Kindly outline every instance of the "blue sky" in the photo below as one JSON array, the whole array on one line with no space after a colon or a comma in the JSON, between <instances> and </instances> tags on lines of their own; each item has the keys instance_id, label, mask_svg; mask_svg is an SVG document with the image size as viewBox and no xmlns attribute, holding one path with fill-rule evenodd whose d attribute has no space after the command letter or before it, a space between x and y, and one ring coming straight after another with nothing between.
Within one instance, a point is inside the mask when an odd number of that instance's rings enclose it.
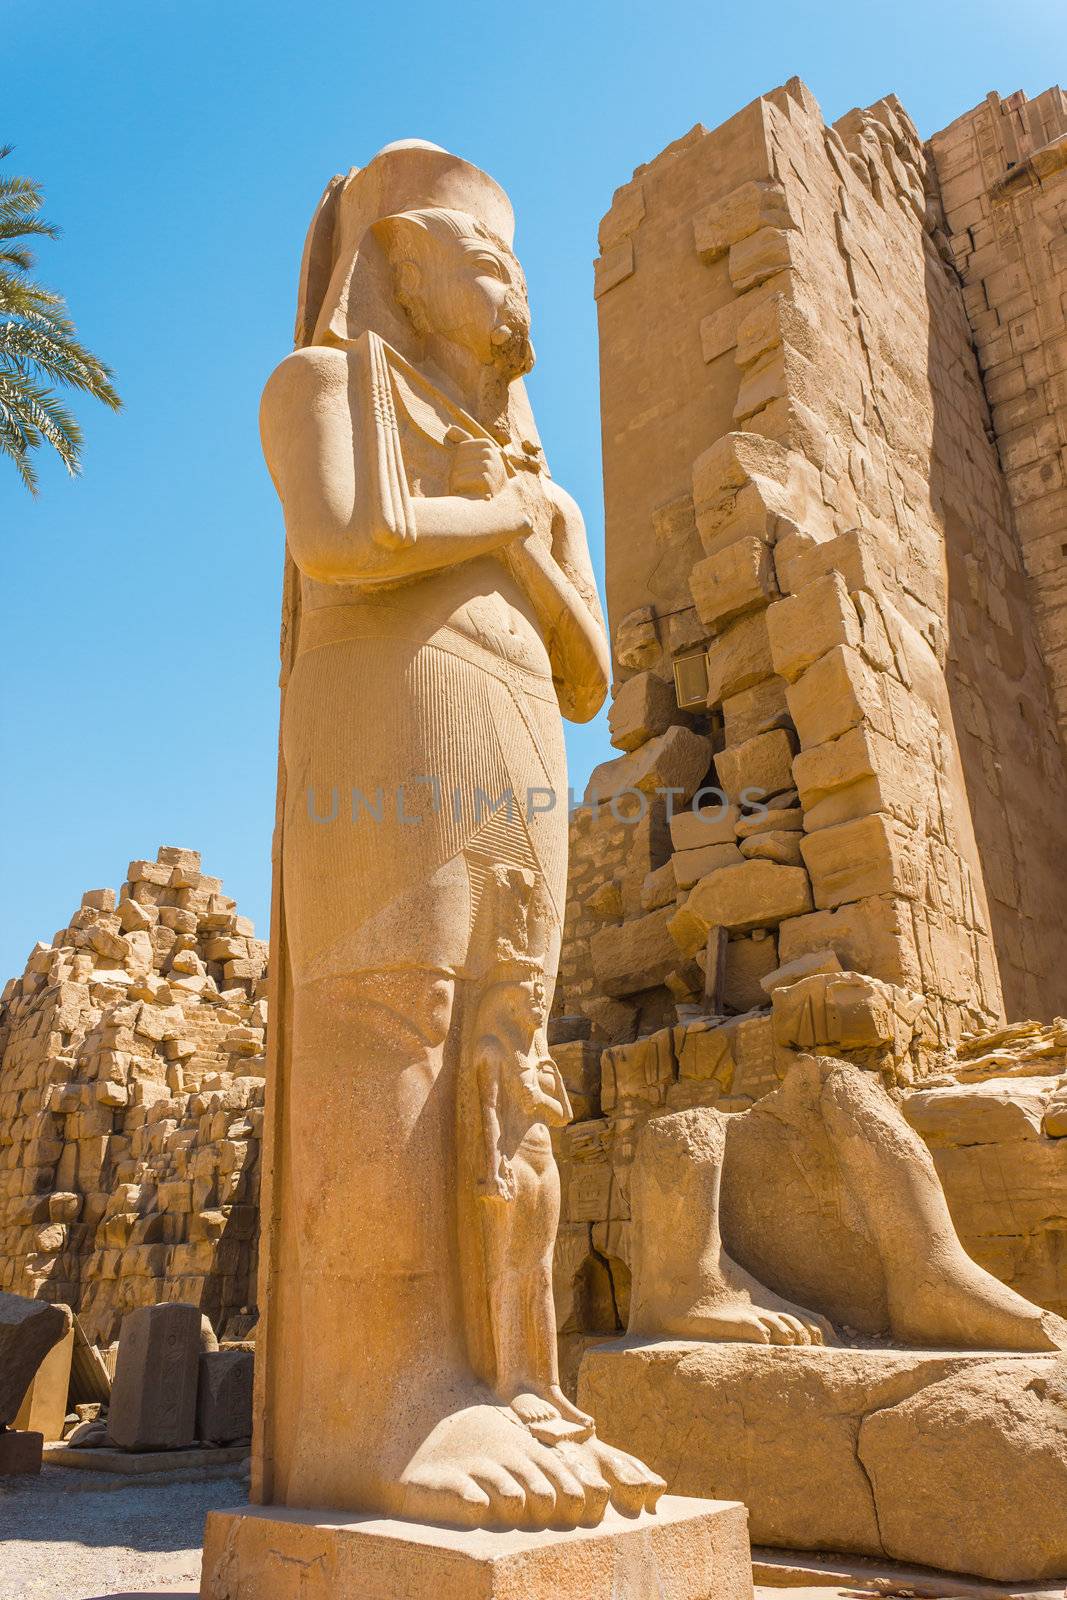
<instances>
[{"instance_id":1,"label":"blue sky","mask_svg":"<svg viewBox=\"0 0 1067 1600\"><path fill-rule=\"evenodd\" d=\"M0 512L7 600L0 644L3 780L0 796L0 979L20 971L32 943L65 925L84 888L120 883L127 862L167 843L195 846L266 935L277 718L276 659L282 540L279 510L259 454L256 419L260 387L289 345L300 251L310 212L329 175L363 163L385 142L415 135L443 144L492 171L513 197L540 361L529 385L553 473L583 504L599 571L603 541L592 262L598 220L630 172L699 120L712 127L763 91L799 73L831 118L896 91L925 136L996 91L1037 93L1062 76L1067 29L1061 0L880 3L556 3L521 6L325 3L297 7L272 0L104 0L94 5L51 0L46 21L6 3L9 45L23 29L26 70L6 74L0 140L18 146L8 167L39 178L63 239L40 250L39 277L66 294L84 339L114 366L126 409L117 417L83 403L87 469L76 483L45 462L40 499L32 502L0 461ZM575 786L609 750L603 719L568 734Z\"/></svg>"}]
</instances>

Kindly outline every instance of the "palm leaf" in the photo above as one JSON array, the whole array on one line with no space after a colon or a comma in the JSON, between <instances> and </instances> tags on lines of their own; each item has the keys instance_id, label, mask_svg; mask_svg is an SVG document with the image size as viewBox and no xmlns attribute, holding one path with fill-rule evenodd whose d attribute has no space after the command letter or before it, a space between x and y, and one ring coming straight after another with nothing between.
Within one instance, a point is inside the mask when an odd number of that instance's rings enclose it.
<instances>
[{"instance_id":1,"label":"palm leaf","mask_svg":"<svg viewBox=\"0 0 1067 1600\"><path fill-rule=\"evenodd\" d=\"M82 435L78 422L56 394L56 385L91 395L115 410L122 406L109 368L80 342L62 296L32 281L27 275L34 263L33 253L17 241L33 237L58 238L59 230L38 215L44 199L40 184L23 177L0 174L0 318L0 395L0 453L13 461L27 490L37 493L37 475L30 456L43 444L51 445L72 475L80 471ZM11 146L0 147L0 161L10 154Z\"/></svg>"}]
</instances>

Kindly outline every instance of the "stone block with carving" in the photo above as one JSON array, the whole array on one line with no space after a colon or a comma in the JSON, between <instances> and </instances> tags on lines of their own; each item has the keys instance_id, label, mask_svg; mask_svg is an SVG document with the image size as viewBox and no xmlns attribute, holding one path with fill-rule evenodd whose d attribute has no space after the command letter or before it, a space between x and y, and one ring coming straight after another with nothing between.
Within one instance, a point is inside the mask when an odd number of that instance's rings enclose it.
<instances>
[{"instance_id":1,"label":"stone block with carving","mask_svg":"<svg viewBox=\"0 0 1067 1600\"><path fill-rule=\"evenodd\" d=\"M217 1349L203 1352L199 1356L195 1422L195 1437L203 1442L223 1445L250 1438L252 1430L252 1409L254 1356L251 1350Z\"/></svg>"},{"instance_id":2,"label":"stone block with carving","mask_svg":"<svg viewBox=\"0 0 1067 1600\"><path fill-rule=\"evenodd\" d=\"M885 1065L898 1072L907 1061L918 1036L924 998L855 972L825 971L798 976L795 982L775 986L771 992L774 1035L778 1046L802 1052L815 1051Z\"/></svg>"},{"instance_id":3,"label":"stone block with carving","mask_svg":"<svg viewBox=\"0 0 1067 1600\"><path fill-rule=\"evenodd\" d=\"M177 1449L191 1445L197 1436L196 1425L198 1366L201 1349L201 1313L195 1306L174 1302L134 1310L124 1318L108 1417L108 1440L120 1448L139 1451Z\"/></svg>"}]
</instances>

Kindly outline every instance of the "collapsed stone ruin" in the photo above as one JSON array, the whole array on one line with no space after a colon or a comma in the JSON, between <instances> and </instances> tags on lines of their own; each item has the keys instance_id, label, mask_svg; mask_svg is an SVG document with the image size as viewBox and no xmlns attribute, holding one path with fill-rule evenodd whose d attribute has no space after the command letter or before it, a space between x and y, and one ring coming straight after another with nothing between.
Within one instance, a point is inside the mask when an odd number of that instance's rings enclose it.
<instances>
[{"instance_id":1,"label":"collapsed stone ruin","mask_svg":"<svg viewBox=\"0 0 1067 1600\"><path fill-rule=\"evenodd\" d=\"M77 1312L88 1338L106 1347L116 1341L125 1312L169 1299L198 1305L224 1337L242 1337L255 1322L258 1165L262 1120L266 948L217 879L203 874L196 851L164 846L154 861L132 861L122 888L88 891L67 927L31 952L24 975L7 983L0 1004L0 1289L66 1304Z\"/></svg>"}]
</instances>

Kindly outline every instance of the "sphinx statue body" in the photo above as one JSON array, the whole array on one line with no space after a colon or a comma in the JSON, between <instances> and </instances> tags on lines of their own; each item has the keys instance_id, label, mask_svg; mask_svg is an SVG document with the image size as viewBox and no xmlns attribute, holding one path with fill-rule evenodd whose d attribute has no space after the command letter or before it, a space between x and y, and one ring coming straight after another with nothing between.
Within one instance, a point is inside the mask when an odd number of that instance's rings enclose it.
<instances>
[{"instance_id":1,"label":"sphinx statue body","mask_svg":"<svg viewBox=\"0 0 1067 1600\"><path fill-rule=\"evenodd\" d=\"M636 1460L605 1445L559 1390L549 1272L560 1194L548 1129L569 1115L565 1091L549 1060L544 1028L558 957L566 878L567 804L561 715L588 720L606 694L608 651L579 508L548 476L522 380L533 361L525 283L513 250L508 198L486 174L435 147L414 142L393 146L325 191L305 247L296 349L268 379L261 414L264 453L284 511L287 540L279 813L276 833L265 1350L254 1497L280 1504L372 1512L468 1526L573 1526L597 1523L609 1502L625 1512L654 1507L663 1483Z\"/></svg>"}]
</instances>

